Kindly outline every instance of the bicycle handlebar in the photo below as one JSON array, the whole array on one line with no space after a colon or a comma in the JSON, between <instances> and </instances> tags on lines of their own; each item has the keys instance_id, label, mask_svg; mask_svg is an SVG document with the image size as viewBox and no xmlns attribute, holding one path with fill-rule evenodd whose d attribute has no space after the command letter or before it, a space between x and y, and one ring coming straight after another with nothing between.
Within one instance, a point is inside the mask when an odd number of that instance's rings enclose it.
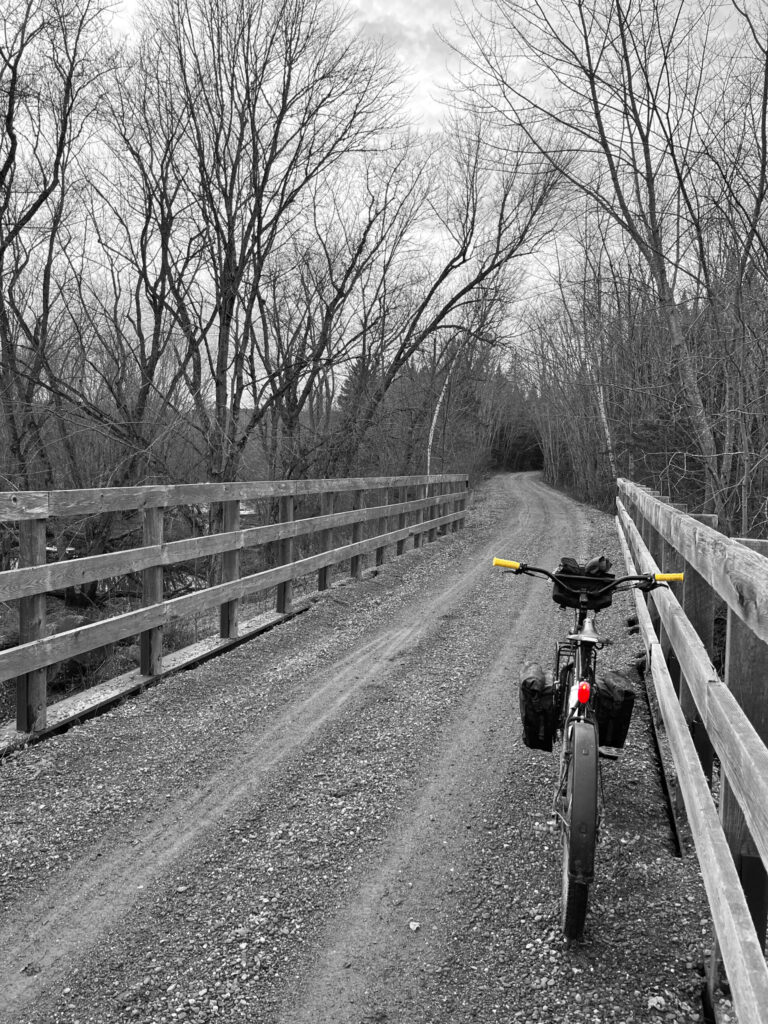
<instances>
[{"instance_id":1,"label":"bicycle handlebar","mask_svg":"<svg viewBox=\"0 0 768 1024\"><path fill-rule=\"evenodd\" d=\"M494 557L493 562L493 566L499 566L516 570L521 570L521 564L518 562Z\"/></svg>"},{"instance_id":2,"label":"bicycle handlebar","mask_svg":"<svg viewBox=\"0 0 768 1024\"><path fill-rule=\"evenodd\" d=\"M653 573L625 576L607 581L605 586L593 588L592 594L599 596L617 589L622 583L636 583L640 589L652 589L659 584L669 582L680 582L684 580L684 573L680 572L672 573ZM507 559L493 558L493 565L511 570L517 574L539 574L547 577L565 589L574 594L579 594L579 588L569 586L567 582L568 576L556 575L546 569ZM599 576L582 577L574 575L572 580L589 579L594 583L600 580Z\"/></svg>"}]
</instances>

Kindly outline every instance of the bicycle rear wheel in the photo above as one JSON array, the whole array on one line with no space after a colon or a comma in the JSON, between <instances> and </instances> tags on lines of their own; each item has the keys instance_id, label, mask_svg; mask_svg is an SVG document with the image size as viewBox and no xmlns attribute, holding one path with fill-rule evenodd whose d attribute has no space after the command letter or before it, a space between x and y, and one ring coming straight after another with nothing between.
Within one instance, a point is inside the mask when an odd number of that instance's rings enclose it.
<instances>
[{"instance_id":1,"label":"bicycle rear wheel","mask_svg":"<svg viewBox=\"0 0 768 1024\"><path fill-rule=\"evenodd\" d=\"M562 879L561 927L567 939L576 940L582 937L588 907L589 887L593 879L598 817L598 748L596 730L592 722L580 720L574 722L564 752L564 769L563 790L561 795Z\"/></svg>"}]
</instances>

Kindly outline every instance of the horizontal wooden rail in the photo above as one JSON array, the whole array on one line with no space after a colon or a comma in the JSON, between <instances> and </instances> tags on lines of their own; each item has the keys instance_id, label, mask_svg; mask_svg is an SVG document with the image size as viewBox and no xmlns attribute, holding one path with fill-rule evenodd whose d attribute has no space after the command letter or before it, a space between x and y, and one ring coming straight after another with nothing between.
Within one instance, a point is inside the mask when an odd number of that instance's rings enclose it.
<instances>
[{"instance_id":1,"label":"horizontal wooden rail","mask_svg":"<svg viewBox=\"0 0 768 1024\"><path fill-rule=\"evenodd\" d=\"M739 618L743 620L760 639L768 643L768 577L765 558L658 499L644 488L624 479L618 479L619 496L625 505L634 505L640 514L713 588Z\"/></svg>"},{"instance_id":2,"label":"horizontal wooden rail","mask_svg":"<svg viewBox=\"0 0 768 1024\"><path fill-rule=\"evenodd\" d=\"M280 584L374 550L383 544L394 544L412 534L411 527L371 538L243 577L235 581L221 584L58 634L0 652L0 682L14 678L21 674L54 664L178 619L209 610L224 603L266 591ZM452 513L427 522L427 529L451 524L461 518L462 513Z\"/></svg>"},{"instance_id":3,"label":"horizontal wooden rail","mask_svg":"<svg viewBox=\"0 0 768 1024\"><path fill-rule=\"evenodd\" d=\"M764 541L730 539L717 532L712 516L693 517L634 483L620 479L617 518L629 572L685 571L682 607L667 587L652 591L648 608L636 591L636 601L664 731L664 743L671 752L677 774L675 785L682 795L711 908L716 936L715 951L707 972L706 998L711 1005L723 958L740 1024L763 1024L768 1003L768 973L764 953L768 920L768 708L766 682L768 659L768 544ZM728 609L723 677L712 662L715 600L720 599ZM717 809L710 791L713 749L720 760L721 776Z\"/></svg>"},{"instance_id":4,"label":"horizontal wooden rail","mask_svg":"<svg viewBox=\"0 0 768 1024\"><path fill-rule=\"evenodd\" d=\"M762 858L768 865L768 750L733 695L720 678L701 641L685 616L679 603L669 589L660 588L651 593L700 715L725 770ZM622 503L618 501L619 519L639 572L661 572L649 553Z\"/></svg>"},{"instance_id":5,"label":"horizontal wooden rail","mask_svg":"<svg viewBox=\"0 0 768 1024\"><path fill-rule=\"evenodd\" d=\"M374 552L377 566L383 564L388 546L403 554L408 539L434 538L438 532L461 528L466 515L468 477L458 475L406 477L349 478L317 481L276 481L38 493L7 493L0 495L0 519L18 522L21 567L0 573L0 600L20 606L20 644L0 653L0 681L18 680L17 731L27 733L46 729L46 688L48 667L133 637L140 636L140 673L150 678L163 672L163 628L174 621L218 608L221 638L238 639L238 601L276 588L278 611L291 613L293 580L317 572L319 590L328 587L328 569L349 560L353 577L360 574L365 556ZM130 528L144 530L142 547L45 564L46 516L67 517L138 511ZM45 624L45 595L66 593L70 588L126 576L140 577L144 606L50 635ZM195 505L209 508L217 502L222 509L221 532L164 542L163 510L176 505ZM163 599L163 569L211 556L219 559L220 583L178 597ZM276 566L241 576L240 553L266 545L279 546ZM242 502L279 501L279 522L247 526L249 514ZM314 499L322 514L295 519L296 498ZM320 553L296 559L294 540L304 538ZM334 513L333 496L347 491L354 506ZM352 530L352 543L339 544L339 529ZM370 494L376 504L365 507Z\"/></svg>"},{"instance_id":6,"label":"horizontal wooden rail","mask_svg":"<svg viewBox=\"0 0 768 1024\"><path fill-rule=\"evenodd\" d=\"M405 477L356 478L238 482L217 484L151 485L140 487L65 490L45 492L0 492L0 521L16 521L57 517L67 517L180 505L196 505L236 500L240 501L361 490L367 491L388 487L434 485L447 482L467 487L467 475L425 475Z\"/></svg>"},{"instance_id":7,"label":"horizontal wooden rail","mask_svg":"<svg viewBox=\"0 0 768 1024\"><path fill-rule=\"evenodd\" d=\"M635 590L634 595L638 618L678 777L719 942L729 979L739 1024L765 1024L765 1008L768 1004L768 967L756 933L738 874L692 739L678 700L649 614L641 594ZM620 530L628 573L654 571L647 550L636 566ZM636 530L633 538L642 554L644 546Z\"/></svg>"},{"instance_id":8,"label":"horizontal wooden rail","mask_svg":"<svg viewBox=\"0 0 768 1024\"><path fill-rule=\"evenodd\" d=\"M158 566L164 567L226 552L257 547L269 542L318 534L327 529L374 521L384 516L422 509L434 503L433 498L403 502L389 506L379 506L242 529L237 531L212 534L156 545L126 549L122 551L0 572L0 601L7 601L42 592L50 592L110 577L125 575ZM467 492L451 492L446 498L464 497Z\"/></svg>"}]
</instances>

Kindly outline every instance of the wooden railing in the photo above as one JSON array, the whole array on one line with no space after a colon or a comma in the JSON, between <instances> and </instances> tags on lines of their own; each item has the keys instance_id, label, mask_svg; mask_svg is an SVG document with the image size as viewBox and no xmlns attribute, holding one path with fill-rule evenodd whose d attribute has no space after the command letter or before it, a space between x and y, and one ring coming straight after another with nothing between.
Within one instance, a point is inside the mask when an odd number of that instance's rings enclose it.
<instances>
[{"instance_id":1,"label":"wooden railing","mask_svg":"<svg viewBox=\"0 0 768 1024\"><path fill-rule=\"evenodd\" d=\"M740 1024L764 1024L768 1019L768 970L764 956L768 902L768 655L768 542L730 539L716 531L712 516L692 516L646 489L620 479L617 509L629 572L685 571L682 593L659 587L647 602L636 592L636 601L654 686L676 772L676 785L684 803L712 913L717 941ZM723 678L714 667L714 613L718 600L728 607ZM721 765L717 808L712 797L713 753ZM708 970L710 994L717 980L718 949Z\"/></svg>"},{"instance_id":2,"label":"wooden railing","mask_svg":"<svg viewBox=\"0 0 768 1024\"><path fill-rule=\"evenodd\" d=\"M162 638L164 624L219 607L221 647L238 637L238 607L241 600L276 588L277 613L291 613L293 581L316 572L318 590L329 587L331 567L349 560L351 576L360 577L365 556L375 552L376 565L383 563L387 547L402 555L411 536L416 547L443 531L461 528L465 515L468 481L465 475L426 476L228 483L69 491L0 493L0 521L18 531L18 567L0 573L0 602L19 602L19 645L0 652L0 682L17 679L16 733L34 733L50 728L46 691L49 666L134 636L140 636L140 668L121 688L162 674L165 668ZM142 579L140 607L51 635L46 626L46 594L139 572ZM55 522L106 513L139 513L144 542L130 549L47 563L46 538ZM164 598L163 571L167 567L213 555L219 559L217 584L175 597ZM164 512L175 506L217 507L219 531L181 540L164 540ZM241 576L240 557L244 551L269 544L278 549L275 566ZM240 528L247 504L264 500L279 510L278 521ZM313 554L297 559L295 543L311 541ZM312 503L314 514L298 519L299 502ZM334 546L343 527L352 540ZM343 496L347 509L336 511Z\"/></svg>"}]
</instances>

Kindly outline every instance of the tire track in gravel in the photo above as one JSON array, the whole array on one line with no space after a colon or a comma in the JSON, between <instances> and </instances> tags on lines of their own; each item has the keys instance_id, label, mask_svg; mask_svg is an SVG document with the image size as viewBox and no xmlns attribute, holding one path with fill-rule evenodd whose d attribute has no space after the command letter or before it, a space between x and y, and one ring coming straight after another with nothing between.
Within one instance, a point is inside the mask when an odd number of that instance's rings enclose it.
<instances>
[{"instance_id":1,"label":"tire track in gravel","mask_svg":"<svg viewBox=\"0 0 768 1024\"><path fill-rule=\"evenodd\" d=\"M123 916L116 915L78 964L79 972L60 993L46 989L13 1024L172 1024L218 1020L228 1024L471 1024L478 1020L522 1024L592 1024L596 1020L638 1024L695 1021L692 993L701 985L692 964L709 938L701 879L667 860L666 825L643 706L618 776L606 778L611 810L601 829L600 874L588 937L577 949L566 949L558 928L560 860L556 837L547 826L558 757L521 748L515 680L520 657L548 660L563 621L545 585L508 578L489 567L493 553L551 566L564 553L580 558L605 548L615 562L619 551L609 518L549 490L530 474L491 480L473 504L476 528L390 563L380 574L323 602L252 652L229 655L156 701L148 695L141 717L136 703L75 746L75 775L95 764L119 778L119 756L131 756L132 729L144 727L162 751L166 715L185 728L184 742L167 742L169 751L182 751L179 794L212 771L222 786L242 783L242 765L289 706L298 711L313 691L332 683L334 666L352 674L350 698L254 783L224 822L198 832ZM187 701L214 702L223 696L226 741L210 739L211 716L191 713ZM608 642L626 646L621 610L615 607L601 621ZM606 650L605 662L617 668L625 654ZM79 832L80 852L94 848ZM198 751L205 771L194 771Z\"/></svg>"},{"instance_id":2,"label":"tire track in gravel","mask_svg":"<svg viewBox=\"0 0 768 1024\"><path fill-rule=\"evenodd\" d=\"M362 688L387 675L390 662L409 657L447 615L460 610L473 590L485 586L491 555L505 552L501 536L515 535L514 545L519 554L520 524L528 515L532 499L536 507L536 535L545 526L538 500L545 499L544 508L560 505L560 496L530 480L530 496L523 490L498 538L477 556L472 566L440 593L420 599L417 607L404 607L395 622L320 674L310 697L286 709L270 726L254 738L254 746L212 777L204 791L173 802L154 826L129 835L119 846L103 845L42 894L26 915L24 935L15 921L0 928L0 987L4 995L2 1019L15 1020L47 990L61 983L76 962L125 916L152 880L166 873L221 820L235 816L238 807L264 787L270 772L312 740L337 717ZM393 848L391 866L403 861L403 850L421 845L420 827L411 828ZM441 802L441 784L435 783L424 797L436 805ZM487 728L489 710L478 705L477 714ZM459 785L461 772L445 775L450 785ZM509 478L503 486L514 486Z\"/></svg>"},{"instance_id":3,"label":"tire track in gravel","mask_svg":"<svg viewBox=\"0 0 768 1024\"><path fill-rule=\"evenodd\" d=\"M333 677L299 706L290 708L259 739L259 747L238 761L238 773L244 781L231 785L231 766L217 774L203 795L196 794L169 807L162 821L118 848L102 846L93 857L73 870L57 891L49 892L30 911L27 935L20 944L16 925L0 929L0 986L9 1008L19 1009L41 989L36 975L44 971L49 985L54 983L59 963L68 961L73 953L94 942L98 933L128 911L138 891L180 857L186 849L262 785L264 776L335 717L360 686L382 671L387 662L419 633L417 623L393 629L362 645L360 649L334 666Z\"/></svg>"},{"instance_id":4,"label":"tire track in gravel","mask_svg":"<svg viewBox=\"0 0 768 1024\"><path fill-rule=\"evenodd\" d=\"M441 963L451 938L463 925L456 896L460 875L470 869L472 852L464 849L484 826L484 809L492 805L516 755L520 759L520 730L516 693L517 671L521 660L541 646L542 624L552 617L552 605L547 587L526 587L506 604L488 603L500 639L490 667L482 674L481 686L447 726L441 747L413 804L402 817L374 871L363 878L328 925L317 952L317 962L298 994L292 997L279 1019L281 1024L379 1024L452 1019L451 1015L425 1003L424 975ZM487 569L492 553L549 566L565 553L583 557L587 528L574 503L532 479L526 479L522 520L515 523L515 537L505 549L495 540L477 566L487 587ZM517 859L531 852L524 845L508 854ZM535 506L535 517L526 516Z\"/></svg>"}]
</instances>

